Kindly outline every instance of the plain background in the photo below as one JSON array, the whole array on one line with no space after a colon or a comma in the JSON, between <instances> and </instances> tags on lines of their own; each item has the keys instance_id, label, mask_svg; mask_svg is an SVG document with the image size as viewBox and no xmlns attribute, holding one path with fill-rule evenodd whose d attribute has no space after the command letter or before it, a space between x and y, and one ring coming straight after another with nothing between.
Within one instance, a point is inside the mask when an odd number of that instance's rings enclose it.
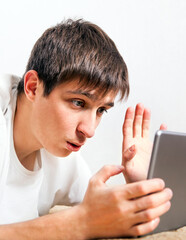
<instances>
[{"instance_id":1,"label":"plain background","mask_svg":"<svg viewBox=\"0 0 186 240\"><path fill-rule=\"evenodd\" d=\"M162 122L167 124L169 130L175 131L186 132L186 31L186 0L96 0L92 1L86 0L69 0L65 1L61 0L0 0L0 72L16 74L22 76L31 50L35 42L46 29L65 19L70 18L76 19L81 18L95 23L101 27L115 42L129 69L130 85L131 89L128 101L118 105L105 115L93 139L89 139L87 145L82 149L82 153L89 165L93 173L106 164L120 164L121 160L122 136L122 125L125 111L128 106L135 106L139 101L152 110L151 137L152 141L155 132L159 127ZM123 176L116 176L109 182L113 183L123 183Z\"/></svg>"}]
</instances>

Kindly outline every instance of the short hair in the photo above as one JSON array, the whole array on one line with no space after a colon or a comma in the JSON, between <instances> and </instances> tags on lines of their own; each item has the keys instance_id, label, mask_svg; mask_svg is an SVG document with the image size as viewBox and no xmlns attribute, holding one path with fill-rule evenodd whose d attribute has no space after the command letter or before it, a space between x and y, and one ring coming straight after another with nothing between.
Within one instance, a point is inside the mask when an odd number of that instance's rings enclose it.
<instances>
[{"instance_id":1,"label":"short hair","mask_svg":"<svg viewBox=\"0 0 186 240\"><path fill-rule=\"evenodd\" d=\"M60 84L78 77L79 81L78 86L93 89L98 89L103 94L107 94L109 91L120 92L120 98L122 99L128 96L129 92L128 72L127 67L122 57L116 47L114 43L102 29L96 25L81 19L75 20L68 19L53 27L47 29L37 41L34 46L27 64L26 70L21 80L18 85L18 94L24 93L24 76L27 71L34 70L38 73L39 80L43 82L44 90L43 95L48 96L55 87Z\"/></svg>"}]
</instances>

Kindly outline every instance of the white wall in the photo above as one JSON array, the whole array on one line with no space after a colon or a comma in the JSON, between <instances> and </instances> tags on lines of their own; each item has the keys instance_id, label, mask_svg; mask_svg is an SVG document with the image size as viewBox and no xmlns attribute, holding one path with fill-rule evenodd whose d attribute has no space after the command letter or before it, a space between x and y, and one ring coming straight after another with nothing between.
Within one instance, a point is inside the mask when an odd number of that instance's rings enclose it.
<instances>
[{"instance_id":1,"label":"white wall","mask_svg":"<svg viewBox=\"0 0 186 240\"><path fill-rule=\"evenodd\" d=\"M129 70L131 89L131 93L127 103L117 106L106 115L98 128L96 135L93 139L89 140L87 145L82 152L86 158L93 172L99 169L102 165L110 163L115 164L120 163L121 155L121 146L122 138L121 129L125 111L127 106L134 105L138 102L142 102L152 110L152 120L151 137L153 138L154 133L158 128L161 122L165 122L170 130L186 132L186 32L186 0L96 0L92 1L84 0L69 0L65 1L61 0L0 0L0 72L7 72L22 75L24 71L32 46L45 29L59 22L65 18L83 18L97 24L105 30L115 42L119 50L127 63ZM112 183L120 183L123 179L117 176Z\"/></svg>"}]
</instances>

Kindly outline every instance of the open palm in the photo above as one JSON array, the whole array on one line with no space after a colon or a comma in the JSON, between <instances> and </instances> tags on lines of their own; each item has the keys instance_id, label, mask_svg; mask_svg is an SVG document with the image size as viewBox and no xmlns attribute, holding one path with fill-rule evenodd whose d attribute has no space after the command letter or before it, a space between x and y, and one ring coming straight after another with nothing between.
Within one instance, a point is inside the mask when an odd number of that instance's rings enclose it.
<instances>
[{"instance_id":1,"label":"open palm","mask_svg":"<svg viewBox=\"0 0 186 240\"><path fill-rule=\"evenodd\" d=\"M127 183L133 182L146 179L147 177L148 170L152 148L152 143L149 138L150 124L150 117L151 119L150 109L144 108L143 104L137 104L135 110L131 107L127 109L123 126L123 140L122 159L122 163L125 169L124 171L124 175ZM161 125L160 129L164 129L167 128L163 125Z\"/></svg>"}]
</instances>

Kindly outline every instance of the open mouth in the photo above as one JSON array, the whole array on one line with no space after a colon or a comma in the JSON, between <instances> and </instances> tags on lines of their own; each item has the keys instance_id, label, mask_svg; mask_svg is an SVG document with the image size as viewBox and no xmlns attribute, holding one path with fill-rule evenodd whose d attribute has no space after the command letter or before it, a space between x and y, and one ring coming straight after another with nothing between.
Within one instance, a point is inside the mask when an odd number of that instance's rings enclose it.
<instances>
[{"instance_id":1,"label":"open mouth","mask_svg":"<svg viewBox=\"0 0 186 240\"><path fill-rule=\"evenodd\" d=\"M73 143L67 141L67 146L68 150L73 151L78 151L81 147L81 145L77 145Z\"/></svg>"},{"instance_id":2,"label":"open mouth","mask_svg":"<svg viewBox=\"0 0 186 240\"><path fill-rule=\"evenodd\" d=\"M72 143L70 143L71 145L75 147L80 147Z\"/></svg>"}]
</instances>

